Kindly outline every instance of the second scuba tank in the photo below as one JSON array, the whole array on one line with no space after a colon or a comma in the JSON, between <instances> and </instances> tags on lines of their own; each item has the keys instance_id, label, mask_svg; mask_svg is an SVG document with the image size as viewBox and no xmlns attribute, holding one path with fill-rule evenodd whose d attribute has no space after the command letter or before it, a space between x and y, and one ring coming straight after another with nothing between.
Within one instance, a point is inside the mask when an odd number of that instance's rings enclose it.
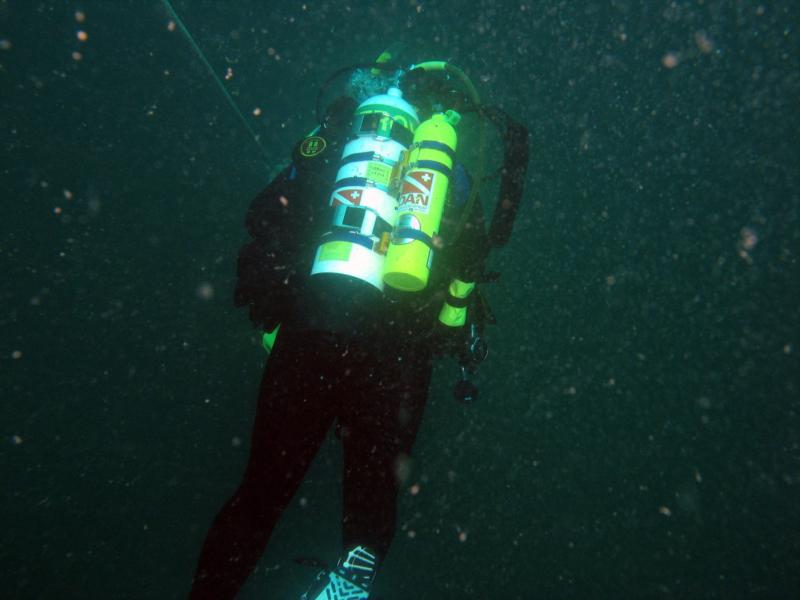
<instances>
[{"instance_id":1,"label":"second scuba tank","mask_svg":"<svg viewBox=\"0 0 800 600\"><path fill-rule=\"evenodd\" d=\"M454 111L435 114L419 126L415 133L406 172L398 200L396 225L386 257L383 280L386 284L398 290L414 292L424 289L427 285L435 247L434 238L439 231L453 167L457 142L457 136L454 126L460 121L460 115Z\"/></svg>"},{"instance_id":2,"label":"second scuba tank","mask_svg":"<svg viewBox=\"0 0 800 600\"><path fill-rule=\"evenodd\" d=\"M356 110L353 127L353 138L345 145L329 203L333 210L331 228L322 238L313 263L311 274L338 273L362 280L382 291L385 256L390 235L395 226L397 214L396 209L400 174L406 152L413 139L413 133L420 121L414 108L403 99L401 90L391 87L386 94L374 96L364 101Z\"/></svg>"}]
</instances>

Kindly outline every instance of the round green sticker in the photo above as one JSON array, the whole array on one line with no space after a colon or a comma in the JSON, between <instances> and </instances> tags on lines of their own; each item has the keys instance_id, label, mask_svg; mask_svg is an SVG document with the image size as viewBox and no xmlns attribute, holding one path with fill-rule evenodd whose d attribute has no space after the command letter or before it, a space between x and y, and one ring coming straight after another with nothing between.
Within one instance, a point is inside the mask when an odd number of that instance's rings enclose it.
<instances>
[{"instance_id":1,"label":"round green sticker","mask_svg":"<svg viewBox=\"0 0 800 600\"><path fill-rule=\"evenodd\" d=\"M300 152L302 156L310 158L318 155L324 151L326 147L326 143L325 139L319 136L312 136L304 139L300 147Z\"/></svg>"}]
</instances>

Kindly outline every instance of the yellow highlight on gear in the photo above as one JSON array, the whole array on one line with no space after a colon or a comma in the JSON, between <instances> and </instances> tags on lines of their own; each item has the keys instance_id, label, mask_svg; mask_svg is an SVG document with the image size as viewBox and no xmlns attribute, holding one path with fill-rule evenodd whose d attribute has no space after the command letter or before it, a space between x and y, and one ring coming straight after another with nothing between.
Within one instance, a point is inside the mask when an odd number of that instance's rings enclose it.
<instances>
[{"instance_id":1,"label":"yellow highlight on gear","mask_svg":"<svg viewBox=\"0 0 800 600\"><path fill-rule=\"evenodd\" d=\"M439 314L439 321L444 325L450 327L461 327L466 323L467 307L455 307L445 302ZM464 282L454 278L449 285L448 291L454 298L465 299L471 294L475 287L475 282Z\"/></svg>"}]
</instances>

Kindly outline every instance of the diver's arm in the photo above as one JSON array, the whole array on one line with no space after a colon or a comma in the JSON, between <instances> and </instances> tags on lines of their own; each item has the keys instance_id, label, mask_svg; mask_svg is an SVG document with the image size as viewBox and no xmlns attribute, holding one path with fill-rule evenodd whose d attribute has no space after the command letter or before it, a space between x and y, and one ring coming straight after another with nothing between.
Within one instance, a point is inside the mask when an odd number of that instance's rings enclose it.
<instances>
[{"instance_id":1,"label":"diver's arm","mask_svg":"<svg viewBox=\"0 0 800 600\"><path fill-rule=\"evenodd\" d=\"M273 330L285 317L310 267L310 258L313 253L316 220L326 208L325 197L329 192L333 157L338 157L349 130L355 103L351 98L339 98L330 105L323 121L314 131L296 144L292 156L292 162L251 203L245 218L245 227L253 240L241 248L238 259L237 282L234 298L236 306L248 306L253 323L267 331Z\"/></svg>"},{"instance_id":2,"label":"diver's arm","mask_svg":"<svg viewBox=\"0 0 800 600\"><path fill-rule=\"evenodd\" d=\"M477 196L473 202L463 227L451 245L450 252L450 264L453 275L463 281L476 282L483 280L486 261L490 248L488 236L486 232L486 225L480 196Z\"/></svg>"},{"instance_id":3,"label":"diver's arm","mask_svg":"<svg viewBox=\"0 0 800 600\"><path fill-rule=\"evenodd\" d=\"M443 302L435 328L434 336L439 353L461 357L471 336L468 325L475 318L471 313L474 307L475 285L485 279L485 264L489 249L489 245L480 198L476 197L462 228L453 241L446 249L446 263L448 267L448 283Z\"/></svg>"},{"instance_id":4,"label":"diver's arm","mask_svg":"<svg viewBox=\"0 0 800 600\"><path fill-rule=\"evenodd\" d=\"M295 175L294 167L291 165L285 169L259 194L252 201L245 217L245 226L251 238L250 242L242 246L239 252L237 266L237 279L234 298L235 306L249 308L251 321L257 326L269 331L279 323L285 314L291 299L292 268L297 257L297 242L302 224L303 200L299 192L300 187Z\"/></svg>"}]
</instances>

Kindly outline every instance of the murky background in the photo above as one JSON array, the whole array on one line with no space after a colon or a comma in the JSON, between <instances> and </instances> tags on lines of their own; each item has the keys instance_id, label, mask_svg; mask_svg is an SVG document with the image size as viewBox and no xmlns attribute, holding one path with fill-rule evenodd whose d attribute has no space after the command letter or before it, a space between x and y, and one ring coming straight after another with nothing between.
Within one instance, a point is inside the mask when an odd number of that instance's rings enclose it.
<instances>
[{"instance_id":1,"label":"murky background","mask_svg":"<svg viewBox=\"0 0 800 600\"><path fill-rule=\"evenodd\" d=\"M263 354L245 316L231 302L236 251L246 237L241 224L249 200L285 162L293 143L313 127L316 89L336 68L373 59L390 41L404 41L423 57L451 59L472 77L487 102L500 104L530 127L532 147L526 193L511 243L490 260L503 277L486 291L500 323L490 331L491 355L480 371L481 401L468 408L451 400L456 364L441 364L403 494L397 539L375 589L382 599L607 598L800 598L800 435L798 431L800 77L797 3L718 0L675 2L406 2L173 2L177 11L258 137L258 147L161 1L0 1L0 118L2 214L0 221L0 459L3 487L0 534L0 577L3 598L185 598L205 530L243 471ZM298 598L315 573L290 559L309 555L333 562L339 551L339 450L333 438L325 446L241 598Z\"/></svg>"}]
</instances>

